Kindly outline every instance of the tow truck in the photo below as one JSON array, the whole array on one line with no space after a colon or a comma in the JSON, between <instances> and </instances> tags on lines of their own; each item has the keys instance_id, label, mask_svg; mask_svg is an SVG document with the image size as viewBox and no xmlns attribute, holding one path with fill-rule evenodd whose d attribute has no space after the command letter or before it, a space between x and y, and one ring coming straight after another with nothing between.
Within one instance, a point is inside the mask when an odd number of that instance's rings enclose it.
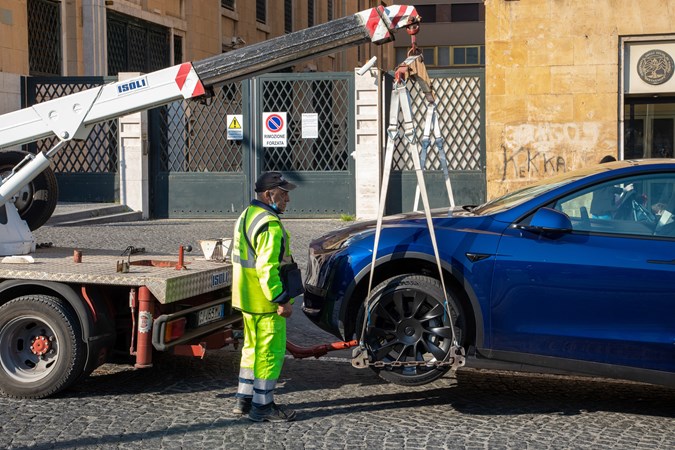
<instances>
[{"instance_id":1,"label":"tow truck","mask_svg":"<svg viewBox=\"0 0 675 450\"><path fill-rule=\"evenodd\" d=\"M144 254L141 260L132 248L120 261L120 253L94 249L79 249L37 246L32 233L49 219L56 205L56 179L50 165L51 159L67 142L85 138L94 124L183 99L199 100L209 96L217 86L290 66L300 61L364 43L382 44L393 40L394 31L418 25L421 19L413 6L393 6L373 8L319 25L195 62L187 62L131 79L101 86L39 104L0 116L0 149L56 135L58 143L48 151L32 154L15 151L0 151L0 259L0 380L0 389L5 395L21 398L43 398L64 390L108 360L115 350L130 355L136 369L151 367L155 350L202 357L206 350L238 343L234 330L240 327L241 315L230 306L231 266L227 261L187 256L180 245L175 259L166 259L167 255ZM299 356L313 356L354 344L345 343L311 350L294 348Z\"/></svg>"}]
</instances>

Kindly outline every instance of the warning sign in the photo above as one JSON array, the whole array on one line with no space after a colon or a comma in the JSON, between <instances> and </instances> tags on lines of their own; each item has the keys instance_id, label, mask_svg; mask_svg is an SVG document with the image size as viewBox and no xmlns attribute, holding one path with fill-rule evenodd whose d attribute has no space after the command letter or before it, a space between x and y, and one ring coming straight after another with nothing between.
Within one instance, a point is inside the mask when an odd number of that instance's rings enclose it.
<instances>
[{"instance_id":1,"label":"warning sign","mask_svg":"<svg viewBox=\"0 0 675 450\"><path fill-rule=\"evenodd\" d=\"M226 117L227 129L227 140L243 140L243 129L242 125L243 119L243 115L239 114L229 115L229 113Z\"/></svg>"},{"instance_id":2,"label":"warning sign","mask_svg":"<svg viewBox=\"0 0 675 450\"><path fill-rule=\"evenodd\" d=\"M262 132L263 147L287 147L287 112L272 112L270 113L263 113L262 118L263 127Z\"/></svg>"}]
</instances>

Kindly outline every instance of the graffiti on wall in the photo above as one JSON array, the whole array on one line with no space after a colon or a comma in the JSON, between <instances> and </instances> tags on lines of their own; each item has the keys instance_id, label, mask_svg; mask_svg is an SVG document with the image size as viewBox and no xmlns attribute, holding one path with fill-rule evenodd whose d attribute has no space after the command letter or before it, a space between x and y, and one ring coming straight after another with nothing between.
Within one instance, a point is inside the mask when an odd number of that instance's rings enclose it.
<instances>
[{"instance_id":1,"label":"graffiti on wall","mask_svg":"<svg viewBox=\"0 0 675 450\"><path fill-rule=\"evenodd\" d=\"M533 124L507 125L504 129L504 137L502 145L502 181L510 180L535 179L567 171L575 167L577 162L586 158L586 155L592 154L597 147L600 136L600 125L593 123L568 123L562 124L544 123Z\"/></svg>"}]
</instances>

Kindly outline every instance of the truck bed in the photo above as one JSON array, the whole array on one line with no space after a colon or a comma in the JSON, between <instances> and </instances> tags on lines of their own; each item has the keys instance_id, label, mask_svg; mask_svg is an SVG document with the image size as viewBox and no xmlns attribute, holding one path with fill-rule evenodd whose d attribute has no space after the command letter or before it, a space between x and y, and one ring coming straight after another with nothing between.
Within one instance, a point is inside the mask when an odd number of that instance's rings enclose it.
<instances>
[{"instance_id":1,"label":"truck bed","mask_svg":"<svg viewBox=\"0 0 675 450\"><path fill-rule=\"evenodd\" d=\"M77 249L82 252L81 263L74 263L74 248L51 247L38 249L30 255L34 258L34 263L0 263L0 279L44 280L67 283L126 286L133 287L146 286L160 303L167 304L204 293L214 291L231 285L232 272L231 263L206 260L202 256L194 257L185 254L184 263L186 269L176 271L177 255L140 253L130 256L120 256L119 251L95 249ZM121 261L131 261L128 273L117 272L117 264ZM158 263L170 264L172 267L156 267Z\"/></svg>"}]
</instances>

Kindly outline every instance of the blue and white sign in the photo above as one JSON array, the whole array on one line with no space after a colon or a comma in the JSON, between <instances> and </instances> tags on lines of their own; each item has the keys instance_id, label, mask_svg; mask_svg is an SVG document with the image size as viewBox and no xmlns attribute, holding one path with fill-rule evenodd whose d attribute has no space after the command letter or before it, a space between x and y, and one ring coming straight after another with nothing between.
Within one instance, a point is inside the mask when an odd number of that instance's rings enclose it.
<instances>
[{"instance_id":1,"label":"blue and white sign","mask_svg":"<svg viewBox=\"0 0 675 450\"><path fill-rule=\"evenodd\" d=\"M287 147L287 112L264 112L262 115L262 139L264 147Z\"/></svg>"}]
</instances>

